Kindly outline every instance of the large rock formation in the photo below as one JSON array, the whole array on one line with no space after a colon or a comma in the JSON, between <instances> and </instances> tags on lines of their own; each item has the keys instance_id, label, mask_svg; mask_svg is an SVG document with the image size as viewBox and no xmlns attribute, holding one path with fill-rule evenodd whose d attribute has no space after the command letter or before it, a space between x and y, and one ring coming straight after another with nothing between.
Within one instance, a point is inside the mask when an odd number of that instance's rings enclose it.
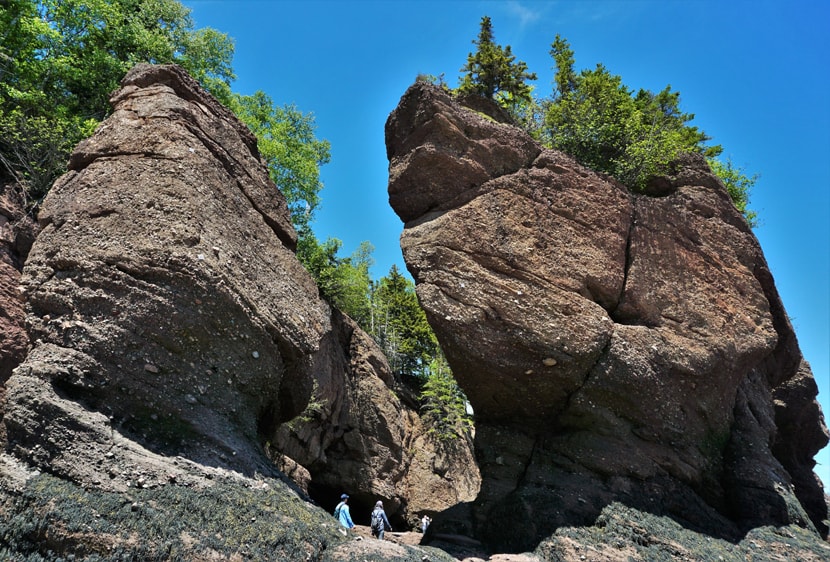
<instances>
[{"instance_id":1,"label":"large rock formation","mask_svg":"<svg viewBox=\"0 0 830 562\"><path fill-rule=\"evenodd\" d=\"M368 519L370 502L385 499L391 516L409 517L411 480L454 491L453 497L430 507L435 512L478 492L475 476L456 486L449 473L416 463L417 416L393 394L394 379L373 342L355 324L320 299L316 285L293 254L296 238L284 199L269 178L252 133L179 67L138 65L112 96L113 114L71 156L68 173L57 181L38 215L41 230L24 266L22 285L32 349L6 382L3 423L8 443L0 467L0 500L8 544L30 544L33 553L159 556L166 551L199 560L219 532L228 558L236 543L256 544L248 529L222 528L222 517L247 517L264 525L256 548L271 546L267 559L321 559L342 540L330 515L309 503L303 485L328 509L345 489L353 496L355 520ZM174 521L169 545L148 543L135 551L118 533L148 532L119 524L119 510L125 504ZM294 435L283 429L316 405L316 434ZM298 485L287 481L265 451L293 470ZM390 558L421 560L423 551L407 547ZM76 530L95 516L111 530ZM278 527L284 538L269 536L268 524ZM459 458L466 469L472 458L470 450ZM36 516L31 529L15 522ZM201 505L207 497L220 508Z\"/></svg>"},{"instance_id":2,"label":"large rock formation","mask_svg":"<svg viewBox=\"0 0 830 562\"><path fill-rule=\"evenodd\" d=\"M518 550L532 547L564 525L592 525L607 506L619 502L658 515L668 515L688 528L731 539L756 526L797 524L826 534L827 509L812 457L829 440L816 399L816 385L802 355L756 238L702 158L689 156L677 161L673 176L655 181L646 194L634 194L611 178L587 170L560 152L545 150L520 129L458 104L440 88L418 83L408 90L387 122L386 139L390 164L389 201L405 224L401 244L407 266L416 281L418 295L453 370L476 412L476 454L482 473L482 491L468 512L446 514L444 528L463 528L496 547Z\"/></svg>"},{"instance_id":3,"label":"large rock formation","mask_svg":"<svg viewBox=\"0 0 830 562\"><path fill-rule=\"evenodd\" d=\"M231 114L178 70L138 67L113 97L114 113L91 138L81 143L71 157L68 171L51 190L39 214L41 231L25 265L23 280L33 349L8 382L7 427L11 450L34 465L77 480L113 481L96 461L111 447L110 432L116 429L153 450L247 473L269 472L257 442L265 424L288 420L303 409L311 388L311 358L324 334L330 331L329 310L291 250L296 238L284 200L278 198L258 155L254 137Z\"/></svg>"}]
</instances>

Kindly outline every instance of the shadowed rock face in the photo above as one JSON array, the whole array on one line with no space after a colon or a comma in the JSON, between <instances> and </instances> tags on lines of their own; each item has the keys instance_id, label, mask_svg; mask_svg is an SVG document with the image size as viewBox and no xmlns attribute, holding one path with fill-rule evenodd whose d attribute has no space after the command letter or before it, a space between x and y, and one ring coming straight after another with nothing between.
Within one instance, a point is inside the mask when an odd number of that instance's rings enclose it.
<instances>
[{"instance_id":1,"label":"shadowed rock face","mask_svg":"<svg viewBox=\"0 0 830 562\"><path fill-rule=\"evenodd\" d=\"M1 183L0 188L0 422L3 417L5 398L5 383L12 371L25 358L29 345L29 339L25 327L25 311L19 288L22 265L36 234L36 226L26 212L22 188L14 183ZM5 445L5 430L0 423L0 447Z\"/></svg>"},{"instance_id":2,"label":"shadowed rock face","mask_svg":"<svg viewBox=\"0 0 830 562\"><path fill-rule=\"evenodd\" d=\"M314 400L316 408L291 423L280 426L270 441L278 452L277 461L285 473L307 472L306 489L331 512L344 489L349 492L352 517L359 524L366 524L376 501L381 499L395 529L408 529L416 525L419 514L438 512L457 503L474 499L479 489L480 479L473 455L472 444L468 439L457 439L447 443L431 439L416 410L390 392L395 383L390 367L374 341L349 318L335 311L332 332L322 342L314 368L316 385Z\"/></svg>"},{"instance_id":3,"label":"shadowed rock face","mask_svg":"<svg viewBox=\"0 0 830 562\"><path fill-rule=\"evenodd\" d=\"M317 286L293 254L296 240L285 200L270 179L250 131L177 66L138 65L112 96L113 114L72 154L68 173L58 180L45 200L39 218L41 230L25 265L22 284L32 348L5 385L6 405L2 422L8 438L7 451L18 461L83 486L121 493L132 486L152 487L187 481L186 472L197 482L213 469L232 470L247 476L281 476L264 447L304 491L319 491L322 505L346 491L369 509L378 498L386 501L390 516L405 518L412 509L437 511L475 496L479 487L470 444L449 461L452 471L416 462L413 446L425 438L417 414L393 393L394 378L377 346L355 323L320 300ZM311 423L286 423L306 411L310 401L321 404ZM431 502L415 497L416 482L441 491Z\"/></svg>"},{"instance_id":4,"label":"shadowed rock face","mask_svg":"<svg viewBox=\"0 0 830 562\"><path fill-rule=\"evenodd\" d=\"M671 516L689 527L729 537L760 524L820 525L827 512L811 458L828 440L816 399L815 384L801 354L757 241L702 158L688 155L676 163L673 175L654 183L652 191L662 196L634 195L612 179L583 168L561 153L543 149L522 131L461 106L438 88L418 83L408 90L386 123L390 203L406 225L400 243L420 298L454 373L477 413L476 453L482 472L482 489L472 509L472 532L494 546L527 549L562 525L589 524L613 500Z\"/></svg>"}]
</instances>

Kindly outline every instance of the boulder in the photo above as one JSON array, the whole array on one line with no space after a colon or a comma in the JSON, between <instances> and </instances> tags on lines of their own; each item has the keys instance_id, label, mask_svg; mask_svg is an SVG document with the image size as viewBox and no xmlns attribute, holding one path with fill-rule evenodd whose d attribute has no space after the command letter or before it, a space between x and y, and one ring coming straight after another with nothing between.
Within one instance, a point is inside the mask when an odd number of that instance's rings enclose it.
<instances>
[{"instance_id":1,"label":"boulder","mask_svg":"<svg viewBox=\"0 0 830 562\"><path fill-rule=\"evenodd\" d=\"M653 183L647 193L635 194L615 180L582 167L564 154L543 148L521 130L462 105L441 88L416 83L404 95L386 123L390 203L405 224L400 243L421 302L458 381L476 412L475 448L482 475L482 489L470 511L472 533L495 548L526 550L562 526L591 524L614 501L675 519L692 529L732 538L755 526L796 524L825 533L826 508L812 472L812 456L827 443L827 431L815 400L816 390L809 370L798 371L802 356L757 240L702 157L688 154L677 161L670 176ZM803 437L791 439L797 426Z\"/></svg>"}]
</instances>

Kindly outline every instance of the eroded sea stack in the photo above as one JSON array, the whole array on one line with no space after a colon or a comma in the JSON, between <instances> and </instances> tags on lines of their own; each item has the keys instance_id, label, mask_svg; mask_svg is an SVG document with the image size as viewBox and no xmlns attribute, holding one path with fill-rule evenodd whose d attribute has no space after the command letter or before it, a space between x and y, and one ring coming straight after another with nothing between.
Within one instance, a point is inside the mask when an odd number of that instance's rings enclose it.
<instances>
[{"instance_id":1,"label":"eroded sea stack","mask_svg":"<svg viewBox=\"0 0 830 562\"><path fill-rule=\"evenodd\" d=\"M400 525L417 518L420 510L438 511L476 494L479 484L470 449L459 446L438 468L415 457L442 454L428 441L417 413L394 393L395 380L377 345L350 319L327 304L294 253L296 238L285 200L270 179L252 133L178 66L138 65L112 96L113 114L72 153L68 171L52 188L39 213L40 231L22 270L22 293L10 282L11 319L20 330L25 308L28 352L6 357L16 366L0 392L0 445L0 554L53 558L97 556L101 559L336 560L352 551L329 513L343 491L349 491L355 521L366 523L375 500L385 500L390 517ZM391 554L369 543L360 552L395 560L422 560L422 550L404 546ZM311 401L316 405L314 416L301 416Z\"/></svg>"},{"instance_id":2,"label":"eroded sea stack","mask_svg":"<svg viewBox=\"0 0 830 562\"><path fill-rule=\"evenodd\" d=\"M466 516L456 511L444 517L444 529L463 529L498 549L529 550L563 526L594 525L604 508L616 502L647 513L668 516L687 528L731 540L758 526L796 524L826 536L827 507L820 482L813 472L815 454L829 439L816 398L817 386L800 350L757 240L702 157L689 155L676 162L673 176L655 181L644 194L635 194L611 178L587 170L562 153L544 149L520 129L460 104L439 87L418 83L407 91L386 123L390 203L406 226L400 239L406 264L416 281L418 295L458 381L476 412L475 448L482 475L482 490Z\"/></svg>"}]
</instances>

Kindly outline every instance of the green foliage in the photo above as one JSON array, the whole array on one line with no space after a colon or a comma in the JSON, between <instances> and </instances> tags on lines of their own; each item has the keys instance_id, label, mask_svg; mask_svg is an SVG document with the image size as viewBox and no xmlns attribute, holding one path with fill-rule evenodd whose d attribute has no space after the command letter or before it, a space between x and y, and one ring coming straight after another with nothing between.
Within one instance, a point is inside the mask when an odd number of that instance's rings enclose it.
<instances>
[{"instance_id":1,"label":"green foliage","mask_svg":"<svg viewBox=\"0 0 830 562\"><path fill-rule=\"evenodd\" d=\"M721 180L724 184L737 209L744 215L750 227L756 227L758 223L756 212L748 209L750 194L752 188L760 177L759 174L755 174L750 177L745 174L743 168L734 166L730 156L725 163L715 158L709 158L708 162L712 170Z\"/></svg>"},{"instance_id":2,"label":"green foliage","mask_svg":"<svg viewBox=\"0 0 830 562\"><path fill-rule=\"evenodd\" d=\"M213 84L220 91L219 84L228 85L233 78L230 67L233 50L232 42L224 35L212 30L194 32L189 10L175 0L7 0L0 17L0 162L9 176L26 185L30 197L36 199L46 193L54 180L63 170L70 151L82 138L89 135L109 110L108 98L126 72L137 62L179 63L195 76Z\"/></svg>"},{"instance_id":3,"label":"green foliage","mask_svg":"<svg viewBox=\"0 0 830 562\"><path fill-rule=\"evenodd\" d=\"M394 264L388 274L374 282L370 276L372 246L365 241L348 257L338 257L343 242L332 237L321 244L308 228L298 239L297 256L315 280L322 296L333 306L349 315L378 343L387 358L394 373L421 384L435 368L435 359L441 355L437 340L418 301L413 281L404 276Z\"/></svg>"},{"instance_id":4,"label":"green foliage","mask_svg":"<svg viewBox=\"0 0 830 562\"><path fill-rule=\"evenodd\" d=\"M293 224L301 233L306 231L320 202L319 193L323 186L319 174L319 167L328 162L330 157L330 145L328 141L316 139L313 114L304 114L293 105L275 107L271 98L260 90L250 96L232 94L229 104L230 109L246 124L257 137L259 150L267 164L271 178L287 199Z\"/></svg>"},{"instance_id":5,"label":"green foliage","mask_svg":"<svg viewBox=\"0 0 830 562\"><path fill-rule=\"evenodd\" d=\"M668 86L657 93L642 89L635 93L624 84L620 76L611 74L601 63L591 70L575 71L574 51L563 37L556 35L550 50L554 65L552 97L545 99L534 99L524 79L535 79L523 63L514 64L508 48L503 49L494 42L490 18L482 18L476 53L469 55L459 91L497 99L506 107L516 123L545 145L566 152L586 166L614 177L634 190L642 190L652 178L670 173L670 164L683 152L702 153L725 185L736 206L744 214L751 227L757 224L757 214L747 209L749 191L758 179L715 159L723 150L719 145L708 145L709 137L690 123L695 115L680 110L680 95Z\"/></svg>"},{"instance_id":6,"label":"green foliage","mask_svg":"<svg viewBox=\"0 0 830 562\"><path fill-rule=\"evenodd\" d=\"M424 74L422 73L417 75L416 82L422 83L426 83L438 86L445 90L449 91L448 87L444 80L444 75L443 73L437 76L429 74Z\"/></svg>"},{"instance_id":7,"label":"green foliage","mask_svg":"<svg viewBox=\"0 0 830 562\"><path fill-rule=\"evenodd\" d=\"M27 195L33 201L41 199L64 169L70 153L80 140L90 135L110 110L108 99L128 70L139 62L179 64L241 119L257 136L259 150L268 165L270 176L286 197L293 222L300 231L308 226L319 203L320 182L319 167L329 161L329 142L314 138L314 115L301 113L295 106L276 107L263 91L247 97L231 92L230 83L235 78L231 64L234 49L232 39L210 28L195 30L189 9L176 0L7 0L0 15L0 164L4 172L26 187Z\"/></svg>"},{"instance_id":8,"label":"green foliage","mask_svg":"<svg viewBox=\"0 0 830 562\"><path fill-rule=\"evenodd\" d=\"M652 177L668 174L670 163L682 152L701 152L712 157L720 152L720 147L709 147L704 144L709 138L695 127L686 124L695 116L679 111L680 93L670 91L670 85L657 94L641 89L636 95L623 84L620 76L612 75L601 63L593 70L584 70L577 76L572 69L573 53L566 42L558 36L551 49L557 67L555 96L548 105L545 120L551 146L572 155L582 164L613 176L633 189L642 189Z\"/></svg>"},{"instance_id":9,"label":"green foliage","mask_svg":"<svg viewBox=\"0 0 830 562\"><path fill-rule=\"evenodd\" d=\"M429 428L427 433L432 435L440 441L452 440L469 432L473 425L471 416L467 412L466 407L467 401L465 395L458 386L443 355L439 353L434 358L429 366L420 397L422 404L421 410L425 422Z\"/></svg>"},{"instance_id":10,"label":"green foliage","mask_svg":"<svg viewBox=\"0 0 830 562\"><path fill-rule=\"evenodd\" d=\"M556 70L554 77L554 97L560 99L566 96L576 89L577 83L577 77L574 71L574 52L567 41L558 34L557 34L551 46L550 54L554 61L554 67Z\"/></svg>"},{"instance_id":11,"label":"green foliage","mask_svg":"<svg viewBox=\"0 0 830 562\"><path fill-rule=\"evenodd\" d=\"M495 42L490 18L485 16L481 19L479 37L473 41L477 51L468 55L467 63L460 70L465 73L460 80L458 92L462 94L471 94L496 100L504 107L510 107L518 103L531 101L532 87L525 82L529 80L536 80L536 74L528 72L526 62L516 61L510 46L503 47Z\"/></svg>"},{"instance_id":12,"label":"green foliage","mask_svg":"<svg viewBox=\"0 0 830 562\"><path fill-rule=\"evenodd\" d=\"M468 432L473 425L472 417L466 413L466 399L453 377L415 292L414 283L393 265L387 275L374 283L370 277L372 247L366 241L348 258L337 257L342 245L340 240L330 238L321 245L311 231L307 229L298 239L297 256L315 280L323 297L332 305L351 316L380 346L395 374L406 379L407 384L419 387L422 412L429 433L441 441L451 440ZM317 391L315 387L307 410L288 424L307 423L326 405L316 399Z\"/></svg>"},{"instance_id":13,"label":"green foliage","mask_svg":"<svg viewBox=\"0 0 830 562\"><path fill-rule=\"evenodd\" d=\"M364 327L374 338L382 348L394 372L400 375L423 377L428 371L429 365L440 352L436 338L418 301L413 282L400 273L394 264L386 277L381 278L374 286L371 301L371 320L369 325Z\"/></svg>"},{"instance_id":14,"label":"green foliage","mask_svg":"<svg viewBox=\"0 0 830 562\"><path fill-rule=\"evenodd\" d=\"M750 191L758 176L749 177L732 167L731 162L724 164L715 159L723 150L719 145L708 145L709 137L690 123L694 118L693 114L681 112L680 95L668 86L656 94L641 88L636 94L624 85L620 76L613 75L600 63L592 70L584 70L578 74L574 71L574 53L565 39L557 34L550 51L555 67L553 97L537 104L544 116L544 125L540 127L526 126L534 136L552 147L570 154L584 165L613 176L634 190L642 190L652 178L670 173L670 164L683 152L702 153L709 161L714 173L724 182L736 206L744 215L751 226L757 223L755 213L747 209Z\"/></svg>"},{"instance_id":15,"label":"green foliage","mask_svg":"<svg viewBox=\"0 0 830 562\"><path fill-rule=\"evenodd\" d=\"M308 227L300 232L297 249L297 257L315 280L323 298L333 306L346 313L362 326L369 322L371 314L369 300L371 282L369 271L373 263L371 255L373 248L368 242L363 242L351 256L342 258L337 255L342 245L340 239L330 238L321 244Z\"/></svg>"},{"instance_id":16,"label":"green foliage","mask_svg":"<svg viewBox=\"0 0 830 562\"><path fill-rule=\"evenodd\" d=\"M12 108L4 110L0 107L0 163L10 177L22 185L26 186L25 195L30 200L39 200L45 195L56 178L64 172L69 154L79 140L91 134L98 122L92 118L86 120L73 116L62 119L51 119L45 116L28 116L21 108Z\"/></svg>"},{"instance_id":17,"label":"green foliage","mask_svg":"<svg viewBox=\"0 0 830 562\"><path fill-rule=\"evenodd\" d=\"M319 385L317 380L313 380L311 394L308 403L303 411L294 418L284 424L290 429L294 430L301 424L306 424L321 416L324 412L328 401L320 398Z\"/></svg>"}]
</instances>

